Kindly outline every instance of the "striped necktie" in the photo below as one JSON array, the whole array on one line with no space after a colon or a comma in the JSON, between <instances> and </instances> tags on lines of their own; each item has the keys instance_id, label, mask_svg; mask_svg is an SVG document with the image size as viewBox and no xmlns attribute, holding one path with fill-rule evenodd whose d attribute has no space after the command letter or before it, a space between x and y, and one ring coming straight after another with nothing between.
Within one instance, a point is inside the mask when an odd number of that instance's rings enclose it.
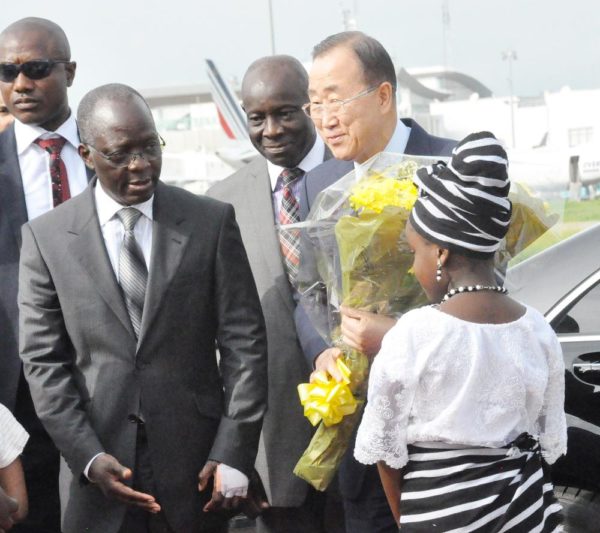
<instances>
[{"instance_id":1,"label":"striped necktie","mask_svg":"<svg viewBox=\"0 0 600 533\"><path fill-rule=\"evenodd\" d=\"M52 137L54 138L42 139L39 138L33 141L49 154L50 158L50 163L49 167L52 185L53 203L54 208L70 198L70 194L69 185L66 167L60 156L64 145L67 140L62 137Z\"/></svg>"},{"instance_id":2,"label":"striped necktie","mask_svg":"<svg viewBox=\"0 0 600 533\"><path fill-rule=\"evenodd\" d=\"M123 225L125 231L119 257L119 282L123 291L126 305L136 337L139 338L148 273L142 251L135 238L134 228L142 213L133 207L120 209L117 214Z\"/></svg>"},{"instance_id":3,"label":"striped necktie","mask_svg":"<svg viewBox=\"0 0 600 533\"><path fill-rule=\"evenodd\" d=\"M278 217L280 226L288 224L292 224L300 221L300 215L299 204L292 190L293 184L303 173L302 169L296 168L291 169L285 169L281 172L280 177L283 186L282 191L282 199ZM299 244L300 238L299 231L295 230L282 228L279 233L280 244L285 268L289 281L293 286L297 276L300 262L300 251Z\"/></svg>"}]
</instances>

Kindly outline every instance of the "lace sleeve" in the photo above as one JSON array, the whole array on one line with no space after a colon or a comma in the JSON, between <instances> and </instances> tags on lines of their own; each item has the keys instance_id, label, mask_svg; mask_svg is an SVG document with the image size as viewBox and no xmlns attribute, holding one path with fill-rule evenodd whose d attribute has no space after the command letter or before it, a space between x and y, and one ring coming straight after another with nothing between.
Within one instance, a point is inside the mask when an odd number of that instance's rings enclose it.
<instances>
[{"instance_id":1,"label":"lace sleeve","mask_svg":"<svg viewBox=\"0 0 600 533\"><path fill-rule=\"evenodd\" d=\"M375 359L370 374L368 390L368 400L357 435L354 453L355 458L360 462L366 464L372 464L383 460L388 466L398 469L402 467L408 462L407 443L407 425L415 389L415 365L406 363L409 358L407 339L402 330L402 320L384 338L381 350Z\"/></svg>"},{"instance_id":2,"label":"lace sleeve","mask_svg":"<svg viewBox=\"0 0 600 533\"><path fill-rule=\"evenodd\" d=\"M554 463L560 456L566 453L567 445L567 436L566 421L564 409L565 381L565 372L561 348L557 338L552 332L552 341L549 347L548 361L549 369L548 383L544 395L544 401L538 422L540 430L540 443L545 460L550 464Z\"/></svg>"}]
</instances>

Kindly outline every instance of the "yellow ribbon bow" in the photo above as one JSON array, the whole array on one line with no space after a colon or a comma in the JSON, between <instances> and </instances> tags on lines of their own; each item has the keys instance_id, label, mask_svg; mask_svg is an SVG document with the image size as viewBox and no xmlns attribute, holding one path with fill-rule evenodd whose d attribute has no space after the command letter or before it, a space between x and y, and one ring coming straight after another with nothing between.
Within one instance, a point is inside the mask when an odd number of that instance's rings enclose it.
<instances>
[{"instance_id":1,"label":"yellow ribbon bow","mask_svg":"<svg viewBox=\"0 0 600 533\"><path fill-rule=\"evenodd\" d=\"M334 379L327 376L325 372L320 371L315 374L315 383L305 383L298 385L298 390L300 401L304 408L304 414L315 427L321 420L327 426L338 424L344 416L354 413L357 407L357 402L349 388L350 378L350 370L340 358L335 362L343 377L342 382L338 382Z\"/></svg>"}]
</instances>

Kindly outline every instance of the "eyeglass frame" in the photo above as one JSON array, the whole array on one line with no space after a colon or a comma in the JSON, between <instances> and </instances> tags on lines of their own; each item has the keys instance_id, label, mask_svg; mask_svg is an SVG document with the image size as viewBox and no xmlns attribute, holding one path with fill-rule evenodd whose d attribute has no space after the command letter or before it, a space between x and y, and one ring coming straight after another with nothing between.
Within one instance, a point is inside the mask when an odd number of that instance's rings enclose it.
<instances>
[{"instance_id":1,"label":"eyeglass frame","mask_svg":"<svg viewBox=\"0 0 600 533\"><path fill-rule=\"evenodd\" d=\"M156 160L161 154L167 144L159 133L158 136L160 150L160 154L151 157L142 151L140 152L128 152L122 151L129 156L128 164L120 165L115 164L111 157L115 154L121 152L121 150L116 150L108 154L105 154L88 142L82 142L84 145L89 147L107 161L112 168L126 168L130 166L132 162L139 158L142 158L148 162Z\"/></svg>"},{"instance_id":2,"label":"eyeglass frame","mask_svg":"<svg viewBox=\"0 0 600 533\"><path fill-rule=\"evenodd\" d=\"M37 60L32 60L21 63L4 62L0 62L0 67L5 66L11 66L16 68L16 75L11 79L4 79L0 74L0 81L4 83L13 83L22 72L28 79L35 80L39 80L44 79L50 76L55 65L60 64L67 64L74 63L70 60L35 59ZM31 77L23 71L24 66L34 63L42 63L47 65L48 69L47 73L40 77Z\"/></svg>"},{"instance_id":3,"label":"eyeglass frame","mask_svg":"<svg viewBox=\"0 0 600 533\"><path fill-rule=\"evenodd\" d=\"M379 84L364 90L353 96L346 99L333 99L326 103L314 104L310 102L303 105L302 109L307 116L313 120L322 120L325 112L326 108L331 106L332 104L340 106L340 109L334 114L336 115L343 111L345 105L370 94L377 90L381 84ZM318 106L323 110L320 117L312 116L310 110L311 106Z\"/></svg>"}]
</instances>

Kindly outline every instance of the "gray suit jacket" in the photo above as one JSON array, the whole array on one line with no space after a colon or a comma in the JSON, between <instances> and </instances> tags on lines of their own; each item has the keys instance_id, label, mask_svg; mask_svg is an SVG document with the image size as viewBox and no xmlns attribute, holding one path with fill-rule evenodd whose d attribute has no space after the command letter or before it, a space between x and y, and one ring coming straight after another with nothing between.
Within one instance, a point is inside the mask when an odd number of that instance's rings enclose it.
<instances>
[{"instance_id":1,"label":"gray suit jacket","mask_svg":"<svg viewBox=\"0 0 600 533\"><path fill-rule=\"evenodd\" d=\"M128 415L143 412L156 485L156 496L175 532L190 533L219 522L221 518L201 511L210 494L197 491L198 474L208 457L249 473L253 467L266 400L266 341L260 304L231 206L159 183L155 191L152 252L140 337L137 343L105 246L95 210L93 182L83 194L23 226L19 287L21 355L38 414L69 466L61 468L61 497L64 533L109 533L118 531L126 507L106 498L95 485L80 483L82 471L93 456L103 450L115 456L124 466L135 466L136 425L128 422ZM217 342L221 357L218 365L215 348Z\"/></svg>"},{"instance_id":2,"label":"gray suit jacket","mask_svg":"<svg viewBox=\"0 0 600 533\"><path fill-rule=\"evenodd\" d=\"M18 315L17 298L19 251L21 244L21 227L27 220L27 211L17 150L13 123L4 132L0 133L0 401L10 409L14 409L21 367L18 351Z\"/></svg>"},{"instance_id":3,"label":"gray suit jacket","mask_svg":"<svg viewBox=\"0 0 600 533\"><path fill-rule=\"evenodd\" d=\"M305 185L301 199L301 204L305 218L318 193L342 177L354 168L352 161L341 161L333 159L317 167L306 176ZM412 129L406 146L405 153L413 155L436 156L448 156L455 145L456 141L430 135L412 119L402 119L403 123ZM295 314L295 320L299 338L309 365L324 350L329 347L307 316L302 305L298 305ZM352 499L357 497L363 486L363 482L366 467L354 460L353 453L354 442L352 442L341 465L338 478L342 496ZM305 261L308 254L302 254L300 260Z\"/></svg>"},{"instance_id":4,"label":"gray suit jacket","mask_svg":"<svg viewBox=\"0 0 600 533\"><path fill-rule=\"evenodd\" d=\"M273 210L271 187L265 158L259 157L226 179L216 184L208 191L209 195L233 204L258 290L267 327L269 363L269 406L264 421L256 467L264 483L271 505L278 507L297 507L304 502L308 485L292 473L293 469L312 436L311 426L303 416L296 389L296 385L307 380L310 372L297 338L293 316L295 305L293 294L283 266ZM325 157L330 157L328 150Z\"/></svg>"}]
</instances>

